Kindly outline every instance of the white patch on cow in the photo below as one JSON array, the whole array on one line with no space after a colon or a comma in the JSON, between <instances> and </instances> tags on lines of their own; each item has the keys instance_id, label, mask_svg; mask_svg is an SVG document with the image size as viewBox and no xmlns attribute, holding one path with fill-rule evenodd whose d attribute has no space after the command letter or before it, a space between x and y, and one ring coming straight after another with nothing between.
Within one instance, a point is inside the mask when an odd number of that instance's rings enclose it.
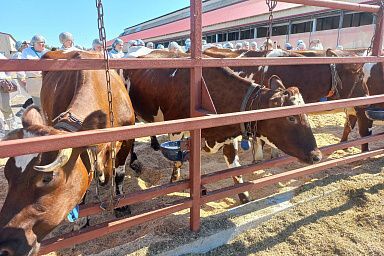
<instances>
[{"instance_id":1,"label":"white patch on cow","mask_svg":"<svg viewBox=\"0 0 384 256\"><path fill-rule=\"evenodd\" d=\"M170 77L174 77L175 76L177 71L179 70L177 69L173 70L175 71L170 75Z\"/></svg>"},{"instance_id":2,"label":"white patch on cow","mask_svg":"<svg viewBox=\"0 0 384 256\"><path fill-rule=\"evenodd\" d=\"M190 132L188 131L184 132L172 134L169 134L169 137L171 141L174 141L181 140L181 139L190 137Z\"/></svg>"},{"instance_id":3,"label":"white patch on cow","mask_svg":"<svg viewBox=\"0 0 384 256\"><path fill-rule=\"evenodd\" d=\"M206 147L210 150L209 151L208 153L212 154L216 153L223 147L225 143L224 142L222 143L215 142L215 145L212 147L209 146L206 140L205 143Z\"/></svg>"},{"instance_id":4,"label":"white patch on cow","mask_svg":"<svg viewBox=\"0 0 384 256\"><path fill-rule=\"evenodd\" d=\"M36 154L31 154L18 156L14 157L16 167L21 168L21 172L24 172L26 168L33 159L38 156L38 153L34 153ZM35 137L38 136L34 134L26 131L24 129L23 134L23 138L28 138Z\"/></svg>"},{"instance_id":5,"label":"white patch on cow","mask_svg":"<svg viewBox=\"0 0 384 256\"><path fill-rule=\"evenodd\" d=\"M373 65L377 64L375 63L365 63L363 67L363 71L364 75L363 82L366 84L371 75L371 72Z\"/></svg>"},{"instance_id":6,"label":"white patch on cow","mask_svg":"<svg viewBox=\"0 0 384 256\"><path fill-rule=\"evenodd\" d=\"M276 145L270 141L267 137L263 136L260 136L261 141L262 140L268 145L273 148L276 148L277 149Z\"/></svg>"},{"instance_id":7,"label":"white patch on cow","mask_svg":"<svg viewBox=\"0 0 384 256\"><path fill-rule=\"evenodd\" d=\"M158 111L156 115L156 116L153 117L155 123L156 122L160 122L164 121L164 116L163 111L162 113L160 106L158 110Z\"/></svg>"},{"instance_id":8,"label":"white patch on cow","mask_svg":"<svg viewBox=\"0 0 384 256\"><path fill-rule=\"evenodd\" d=\"M224 158L228 168L232 168L241 166L239 162L239 158L238 155L236 155L232 164L230 163L229 162L227 156L224 155Z\"/></svg>"},{"instance_id":9,"label":"white patch on cow","mask_svg":"<svg viewBox=\"0 0 384 256\"><path fill-rule=\"evenodd\" d=\"M242 71L234 71L233 73L238 76L240 76L245 73Z\"/></svg>"},{"instance_id":10,"label":"white patch on cow","mask_svg":"<svg viewBox=\"0 0 384 256\"><path fill-rule=\"evenodd\" d=\"M254 153L254 157L256 161L264 160L263 159L263 153L262 144L260 138L256 138L255 148Z\"/></svg>"},{"instance_id":11,"label":"white patch on cow","mask_svg":"<svg viewBox=\"0 0 384 256\"><path fill-rule=\"evenodd\" d=\"M288 55L281 49L275 49L271 51L266 55L267 58L276 57L283 57Z\"/></svg>"},{"instance_id":12,"label":"white patch on cow","mask_svg":"<svg viewBox=\"0 0 384 256\"><path fill-rule=\"evenodd\" d=\"M304 105L305 103L303 99L301 94L299 93L297 93L293 95L290 99L294 105Z\"/></svg>"}]
</instances>

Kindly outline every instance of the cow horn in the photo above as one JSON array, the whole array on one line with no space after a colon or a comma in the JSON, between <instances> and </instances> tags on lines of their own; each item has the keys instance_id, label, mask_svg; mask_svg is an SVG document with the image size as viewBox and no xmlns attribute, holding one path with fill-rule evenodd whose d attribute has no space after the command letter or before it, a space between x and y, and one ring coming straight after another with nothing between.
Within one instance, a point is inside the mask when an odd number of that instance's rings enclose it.
<instances>
[{"instance_id":1,"label":"cow horn","mask_svg":"<svg viewBox=\"0 0 384 256\"><path fill-rule=\"evenodd\" d=\"M47 165L43 166L35 166L34 169L40 172L52 172L56 169L65 165L69 160L72 153L72 148L66 148L68 149L63 149L59 151L58 155L55 160L51 163Z\"/></svg>"}]
</instances>

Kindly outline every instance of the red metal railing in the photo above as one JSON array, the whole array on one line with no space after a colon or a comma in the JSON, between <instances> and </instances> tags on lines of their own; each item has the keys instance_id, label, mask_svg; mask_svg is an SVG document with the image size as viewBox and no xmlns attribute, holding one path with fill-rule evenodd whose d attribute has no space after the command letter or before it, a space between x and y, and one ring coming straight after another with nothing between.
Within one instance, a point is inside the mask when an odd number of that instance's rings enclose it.
<instances>
[{"instance_id":1,"label":"red metal railing","mask_svg":"<svg viewBox=\"0 0 384 256\"><path fill-rule=\"evenodd\" d=\"M380 57L383 34L383 11L379 6L349 3L336 1L312 0L283 0L288 2L348 10L378 13L375 39L372 52L376 56L364 57L320 58L286 58L210 59L202 58L201 50L202 20L202 0L191 0L191 29L192 51L191 58L182 59L130 60L110 60L110 68L129 68L133 69L148 68L191 68L191 118L171 121L154 124L138 125L131 127L123 127L36 138L32 138L21 140L0 142L0 157L5 157L38 152L45 152L70 147L77 147L92 144L151 135L190 130L192 137L190 169L190 180L149 189L127 195L119 201L119 206L152 199L152 198L189 188L191 192L190 198L178 202L171 206L120 220L105 222L81 231L67 234L44 241L40 253L45 253L93 239L99 236L120 230L188 208L191 209L190 225L192 230L197 231L200 226L200 206L205 203L216 200L255 188L260 188L278 182L321 171L332 166L367 158L384 152L380 149L343 158L324 162L284 173L210 192L205 196L200 196L200 185L214 182L235 175L245 174L256 170L293 162L295 158L287 156L253 165L239 167L221 171L213 174L201 176L200 171L200 155L201 129L231 124L279 117L302 113L323 111L331 109L384 102L384 95L381 95L323 103L315 103L302 106L288 107L199 117L203 111L201 98L202 72L203 67L266 65L314 64L331 63L347 63L384 62L384 57ZM0 70L9 71L34 70L68 70L91 69L104 69L104 60L0 60ZM330 153L334 150L383 139L384 133L330 146L321 149L323 153ZM96 204L84 206L81 212L82 216L100 213L100 207Z\"/></svg>"}]
</instances>

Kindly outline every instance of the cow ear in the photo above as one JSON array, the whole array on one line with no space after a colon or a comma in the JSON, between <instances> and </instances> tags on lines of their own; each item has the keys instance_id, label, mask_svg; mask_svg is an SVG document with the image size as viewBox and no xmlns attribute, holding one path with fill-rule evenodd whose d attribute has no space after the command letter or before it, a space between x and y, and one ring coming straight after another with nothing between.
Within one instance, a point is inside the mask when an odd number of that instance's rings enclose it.
<instances>
[{"instance_id":1,"label":"cow ear","mask_svg":"<svg viewBox=\"0 0 384 256\"><path fill-rule=\"evenodd\" d=\"M93 112L85 118L85 119L80 130L83 131L88 130L101 129L106 128L107 120L107 116L103 111L99 110Z\"/></svg>"},{"instance_id":2,"label":"cow ear","mask_svg":"<svg viewBox=\"0 0 384 256\"><path fill-rule=\"evenodd\" d=\"M269 88L275 91L278 90L284 90L286 89L281 80L278 76L274 75L269 78L268 83Z\"/></svg>"},{"instance_id":3,"label":"cow ear","mask_svg":"<svg viewBox=\"0 0 384 256\"><path fill-rule=\"evenodd\" d=\"M335 50L333 50L329 48L326 50L326 56L329 57L338 57L337 52L336 54Z\"/></svg>"},{"instance_id":4,"label":"cow ear","mask_svg":"<svg viewBox=\"0 0 384 256\"><path fill-rule=\"evenodd\" d=\"M26 129L31 126L34 125L45 125L44 119L40 112L40 109L36 106L29 106L24 112L22 118L22 124L24 129Z\"/></svg>"}]
</instances>

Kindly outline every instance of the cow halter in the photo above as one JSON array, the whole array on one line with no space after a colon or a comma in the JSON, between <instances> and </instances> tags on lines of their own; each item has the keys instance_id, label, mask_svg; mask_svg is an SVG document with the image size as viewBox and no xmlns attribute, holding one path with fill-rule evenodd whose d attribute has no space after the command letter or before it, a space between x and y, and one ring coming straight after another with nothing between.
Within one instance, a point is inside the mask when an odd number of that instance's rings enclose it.
<instances>
[{"instance_id":1,"label":"cow halter","mask_svg":"<svg viewBox=\"0 0 384 256\"><path fill-rule=\"evenodd\" d=\"M246 93L244 96L241 106L240 111L242 111L253 110L252 107L255 100L259 97L261 90L264 87L258 84L252 83L251 84ZM255 124L252 128L251 122L244 123L240 123L241 132L243 139L248 140L250 136L253 137L256 135L257 123L255 120ZM252 97L250 96L255 95ZM258 103L257 106L259 105Z\"/></svg>"}]
</instances>

